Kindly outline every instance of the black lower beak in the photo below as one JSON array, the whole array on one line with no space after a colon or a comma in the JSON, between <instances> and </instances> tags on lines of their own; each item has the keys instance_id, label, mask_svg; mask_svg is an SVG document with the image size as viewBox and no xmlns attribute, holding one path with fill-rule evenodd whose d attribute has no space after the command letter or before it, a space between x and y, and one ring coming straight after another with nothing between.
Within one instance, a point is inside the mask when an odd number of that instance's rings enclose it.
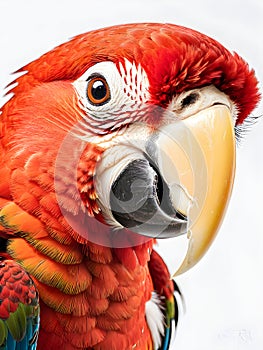
<instances>
[{"instance_id":1,"label":"black lower beak","mask_svg":"<svg viewBox=\"0 0 263 350\"><path fill-rule=\"evenodd\" d=\"M155 167L149 163L148 159L137 159L128 164L115 181L112 186L110 196L110 204L112 213L115 219L123 226L143 235L158 238L167 238L181 235L187 233L187 218L176 211L171 202L169 192L169 188Z\"/></svg>"}]
</instances>

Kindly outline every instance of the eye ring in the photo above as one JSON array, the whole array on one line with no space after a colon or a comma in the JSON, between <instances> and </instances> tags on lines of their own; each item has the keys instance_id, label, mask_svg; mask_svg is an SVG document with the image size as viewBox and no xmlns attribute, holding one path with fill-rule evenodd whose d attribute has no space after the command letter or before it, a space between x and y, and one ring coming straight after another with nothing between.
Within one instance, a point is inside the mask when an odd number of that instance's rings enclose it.
<instances>
[{"instance_id":1,"label":"eye ring","mask_svg":"<svg viewBox=\"0 0 263 350\"><path fill-rule=\"evenodd\" d=\"M105 78L101 76L93 76L88 80L87 89L87 97L89 101L92 105L99 106L103 105L109 101L111 97L110 90L109 86Z\"/></svg>"}]
</instances>

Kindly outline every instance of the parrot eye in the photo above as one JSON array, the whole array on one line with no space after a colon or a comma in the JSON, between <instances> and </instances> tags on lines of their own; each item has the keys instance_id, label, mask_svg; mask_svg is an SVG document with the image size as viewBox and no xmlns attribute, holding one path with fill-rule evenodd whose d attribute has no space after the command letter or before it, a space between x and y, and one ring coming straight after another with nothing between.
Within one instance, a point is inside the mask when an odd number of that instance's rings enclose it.
<instances>
[{"instance_id":1,"label":"parrot eye","mask_svg":"<svg viewBox=\"0 0 263 350\"><path fill-rule=\"evenodd\" d=\"M107 82L105 78L101 76L93 76L88 80L87 91L87 97L90 103L96 106L100 106L104 104L109 101L111 96L110 93L110 89Z\"/></svg>"},{"instance_id":2,"label":"parrot eye","mask_svg":"<svg viewBox=\"0 0 263 350\"><path fill-rule=\"evenodd\" d=\"M91 120L99 123L100 133L108 132L108 128L112 129L120 125L128 123L126 111L136 109L140 106L147 100L148 96L147 90L148 82L146 74L141 67L127 61L124 66L118 64L110 61L103 61L95 64L87 69L85 73L78 78L72 84L76 94L78 104L81 111L81 118L85 120L83 126L90 125ZM133 116L137 118L137 111Z\"/></svg>"}]
</instances>

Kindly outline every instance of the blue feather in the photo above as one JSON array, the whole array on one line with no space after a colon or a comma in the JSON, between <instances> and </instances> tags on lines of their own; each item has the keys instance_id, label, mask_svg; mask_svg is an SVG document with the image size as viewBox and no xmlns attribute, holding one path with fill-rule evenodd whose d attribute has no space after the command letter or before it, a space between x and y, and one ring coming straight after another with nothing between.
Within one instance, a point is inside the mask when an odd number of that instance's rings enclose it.
<instances>
[{"instance_id":1,"label":"blue feather","mask_svg":"<svg viewBox=\"0 0 263 350\"><path fill-rule=\"evenodd\" d=\"M15 341L9 331L8 333L7 341L6 343L6 347L3 349L8 350L15 350L16 348L16 341Z\"/></svg>"},{"instance_id":2,"label":"blue feather","mask_svg":"<svg viewBox=\"0 0 263 350\"><path fill-rule=\"evenodd\" d=\"M165 337L164 335L163 344L162 350L168 350L169 348L170 341L171 335L171 328L169 327L170 328L166 328Z\"/></svg>"},{"instance_id":3,"label":"blue feather","mask_svg":"<svg viewBox=\"0 0 263 350\"><path fill-rule=\"evenodd\" d=\"M17 341L13 338L11 333L8 331L6 342L0 346L0 350L36 350L37 348L37 336L39 329L39 325L38 320L34 319L31 319L27 320L27 329L26 333L24 337L21 341ZM32 341L33 338L33 343Z\"/></svg>"}]
</instances>

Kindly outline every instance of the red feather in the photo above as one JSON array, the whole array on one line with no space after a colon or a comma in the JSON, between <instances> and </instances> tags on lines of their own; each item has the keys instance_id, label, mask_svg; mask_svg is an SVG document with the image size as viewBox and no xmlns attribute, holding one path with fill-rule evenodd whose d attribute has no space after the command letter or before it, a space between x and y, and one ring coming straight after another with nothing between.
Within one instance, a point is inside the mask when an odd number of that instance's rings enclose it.
<instances>
[{"instance_id":1,"label":"red feather","mask_svg":"<svg viewBox=\"0 0 263 350\"><path fill-rule=\"evenodd\" d=\"M98 204L94 183L97 165L104 151L103 147L74 138L67 143L67 138L73 127L83 118L72 83L94 64L103 61L113 61L117 67L127 59L144 69L149 79L150 104L165 107L174 95L183 91L212 84L229 96L237 106L239 113L237 123L242 123L259 101L257 82L253 72L237 54L233 54L213 39L187 28L169 24L132 24L107 28L83 34L49 52L19 70L23 74L16 80L17 84L9 90L15 94L3 108L0 121L0 236L8 240L8 251L11 257L19 262L31 275L39 291L41 299L41 326L38 349L58 349L69 350L82 349L141 350L152 349L152 341L145 317L145 304L150 298L154 287L160 294L169 297L174 289L164 262L152 249L153 240L136 239L128 233L121 241L128 243L128 248L113 248L92 243L91 234L101 237L102 243L121 238L106 226ZM4 319L5 303L0 310ZM11 311L16 305L10 305Z\"/></svg>"}]
</instances>

